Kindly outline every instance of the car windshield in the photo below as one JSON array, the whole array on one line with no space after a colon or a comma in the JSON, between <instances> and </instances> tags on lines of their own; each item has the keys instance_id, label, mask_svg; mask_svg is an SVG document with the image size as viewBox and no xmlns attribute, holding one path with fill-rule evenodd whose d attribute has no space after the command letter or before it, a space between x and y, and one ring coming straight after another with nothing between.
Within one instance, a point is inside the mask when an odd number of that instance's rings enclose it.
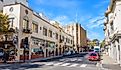
<instances>
[{"instance_id":1,"label":"car windshield","mask_svg":"<svg viewBox=\"0 0 121 70\"><path fill-rule=\"evenodd\" d=\"M91 53L90 56L97 56L97 54L93 53Z\"/></svg>"},{"instance_id":2,"label":"car windshield","mask_svg":"<svg viewBox=\"0 0 121 70\"><path fill-rule=\"evenodd\" d=\"M99 48L95 48L96 51L99 51Z\"/></svg>"}]
</instances>

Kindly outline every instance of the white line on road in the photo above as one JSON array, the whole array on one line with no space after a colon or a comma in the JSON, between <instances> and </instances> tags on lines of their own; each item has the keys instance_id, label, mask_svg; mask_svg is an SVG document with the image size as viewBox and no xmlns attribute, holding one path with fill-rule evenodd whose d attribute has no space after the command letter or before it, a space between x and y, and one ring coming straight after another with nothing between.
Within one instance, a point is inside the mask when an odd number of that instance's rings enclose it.
<instances>
[{"instance_id":1,"label":"white line on road","mask_svg":"<svg viewBox=\"0 0 121 70\"><path fill-rule=\"evenodd\" d=\"M79 67L86 67L87 65L88 64L83 64Z\"/></svg>"},{"instance_id":2,"label":"white line on road","mask_svg":"<svg viewBox=\"0 0 121 70\"><path fill-rule=\"evenodd\" d=\"M61 61L60 63L57 63L53 65L56 66L63 64Z\"/></svg>"},{"instance_id":3,"label":"white line on road","mask_svg":"<svg viewBox=\"0 0 121 70\"><path fill-rule=\"evenodd\" d=\"M80 64L73 64L67 67L75 67Z\"/></svg>"},{"instance_id":4,"label":"white line on road","mask_svg":"<svg viewBox=\"0 0 121 70\"><path fill-rule=\"evenodd\" d=\"M71 63L66 63L61 65L59 66L67 66Z\"/></svg>"},{"instance_id":5,"label":"white line on road","mask_svg":"<svg viewBox=\"0 0 121 70\"><path fill-rule=\"evenodd\" d=\"M51 62L49 63L44 64L46 65L53 65L55 63Z\"/></svg>"}]
</instances>

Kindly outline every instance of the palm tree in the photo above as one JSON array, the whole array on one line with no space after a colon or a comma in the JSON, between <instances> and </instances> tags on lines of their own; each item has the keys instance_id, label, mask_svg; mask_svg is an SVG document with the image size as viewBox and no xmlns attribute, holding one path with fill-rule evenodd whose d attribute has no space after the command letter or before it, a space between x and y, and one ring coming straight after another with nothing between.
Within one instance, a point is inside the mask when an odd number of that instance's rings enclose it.
<instances>
[{"instance_id":1,"label":"palm tree","mask_svg":"<svg viewBox=\"0 0 121 70\"><path fill-rule=\"evenodd\" d=\"M9 22L8 15L1 13L0 14L0 34L6 34L9 30Z\"/></svg>"},{"instance_id":2,"label":"palm tree","mask_svg":"<svg viewBox=\"0 0 121 70\"><path fill-rule=\"evenodd\" d=\"M7 34L9 34L9 22L8 15L1 13L0 14L0 35L5 35L5 41L7 41ZM5 64L8 56L6 55L8 54L4 48L4 58L3 56L4 60Z\"/></svg>"}]
</instances>

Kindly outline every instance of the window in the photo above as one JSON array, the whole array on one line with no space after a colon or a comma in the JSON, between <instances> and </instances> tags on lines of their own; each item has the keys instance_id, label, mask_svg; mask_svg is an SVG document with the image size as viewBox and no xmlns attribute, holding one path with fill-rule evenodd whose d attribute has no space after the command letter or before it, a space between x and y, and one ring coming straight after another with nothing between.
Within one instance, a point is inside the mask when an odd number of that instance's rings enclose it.
<instances>
[{"instance_id":1,"label":"window","mask_svg":"<svg viewBox=\"0 0 121 70\"><path fill-rule=\"evenodd\" d=\"M40 26L40 31L42 29Z\"/></svg>"},{"instance_id":2,"label":"window","mask_svg":"<svg viewBox=\"0 0 121 70\"><path fill-rule=\"evenodd\" d=\"M38 33L38 25L34 23L32 23L32 31L36 33Z\"/></svg>"},{"instance_id":3,"label":"window","mask_svg":"<svg viewBox=\"0 0 121 70\"><path fill-rule=\"evenodd\" d=\"M43 27L43 35L47 36L47 29Z\"/></svg>"},{"instance_id":4,"label":"window","mask_svg":"<svg viewBox=\"0 0 121 70\"><path fill-rule=\"evenodd\" d=\"M68 39L66 37L66 42L68 42Z\"/></svg>"},{"instance_id":5,"label":"window","mask_svg":"<svg viewBox=\"0 0 121 70\"><path fill-rule=\"evenodd\" d=\"M0 0L2 3L3 1L4 0Z\"/></svg>"},{"instance_id":6,"label":"window","mask_svg":"<svg viewBox=\"0 0 121 70\"><path fill-rule=\"evenodd\" d=\"M56 32L56 39L58 39L58 34Z\"/></svg>"},{"instance_id":7,"label":"window","mask_svg":"<svg viewBox=\"0 0 121 70\"><path fill-rule=\"evenodd\" d=\"M114 30L113 21L111 24L111 32L115 31Z\"/></svg>"},{"instance_id":8,"label":"window","mask_svg":"<svg viewBox=\"0 0 121 70\"><path fill-rule=\"evenodd\" d=\"M62 36L62 40L64 41L64 36Z\"/></svg>"},{"instance_id":9,"label":"window","mask_svg":"<svg viewBox=\"0 0 121 70\"><path fill-rule=\"evenodd\" d=\"M29 27L29 21L27 19L23 19L23 27L24 29L28 29Z\"/></svg>"},{"instance_id":10,"label":"window","mask_svg":"<svg viewBox=\"0 0 121 70\"><path fill-rule=\"evenodd\" d=\"M9 23L11 29L13 26L13 24L14 18L9 18Z\"/></svg>"},{"instance_id":11,"label":"window","mask_svg":"<svg viewBox=\"0 0 121 70\"><path fill-rule=\"evenodd\" d=\"M49 37L52 37L52 32L53 31L49 30Z\"/></svg>"},{"instance_id":12,"label":"window","mask_svg":"<svg viewBox=\"0 0 121 70\"><path fill-rule=\"evenodd\" d=\"M71 39L71 45L73 41Z\"/></svg>"}]
</instances>

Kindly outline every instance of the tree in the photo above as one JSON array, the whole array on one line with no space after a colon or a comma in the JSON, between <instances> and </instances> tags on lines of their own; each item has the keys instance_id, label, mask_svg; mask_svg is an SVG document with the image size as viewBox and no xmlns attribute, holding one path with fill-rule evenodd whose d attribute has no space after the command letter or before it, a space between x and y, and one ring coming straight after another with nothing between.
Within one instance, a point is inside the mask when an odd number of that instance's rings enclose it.
<instances>
[{"instance_id":1,"label":"tree","mask_svg":"<svg viewBox=\"0 0 121 70\"><path fill-rule=\"evenodd\" d=\"M96 44L94 45L99 45L99 41L100 40L96 39L91 40Z\"/></svg>"},{"instance_id":2,"label":"tree","mask_svg":"<svg viewBox=\"0 0 121 70\"><path fill-rule=\"evenodd\" d=\"M101 48L105 46L105 40L104 39L101 43L101 47L100 45Z\"/></svg>"},{"instance_id":3,"label":"tree","mask_svg":"<svg viewBox=\"0 0 121 70\"><path fill-rule=\"evenodd\" d=\"M1 31L0 35L2 33L7 33L9 30L9 22L8 15L5 14L5 15L2 13L0 13L0 33Z\"/></svg>"}]
</instances>

